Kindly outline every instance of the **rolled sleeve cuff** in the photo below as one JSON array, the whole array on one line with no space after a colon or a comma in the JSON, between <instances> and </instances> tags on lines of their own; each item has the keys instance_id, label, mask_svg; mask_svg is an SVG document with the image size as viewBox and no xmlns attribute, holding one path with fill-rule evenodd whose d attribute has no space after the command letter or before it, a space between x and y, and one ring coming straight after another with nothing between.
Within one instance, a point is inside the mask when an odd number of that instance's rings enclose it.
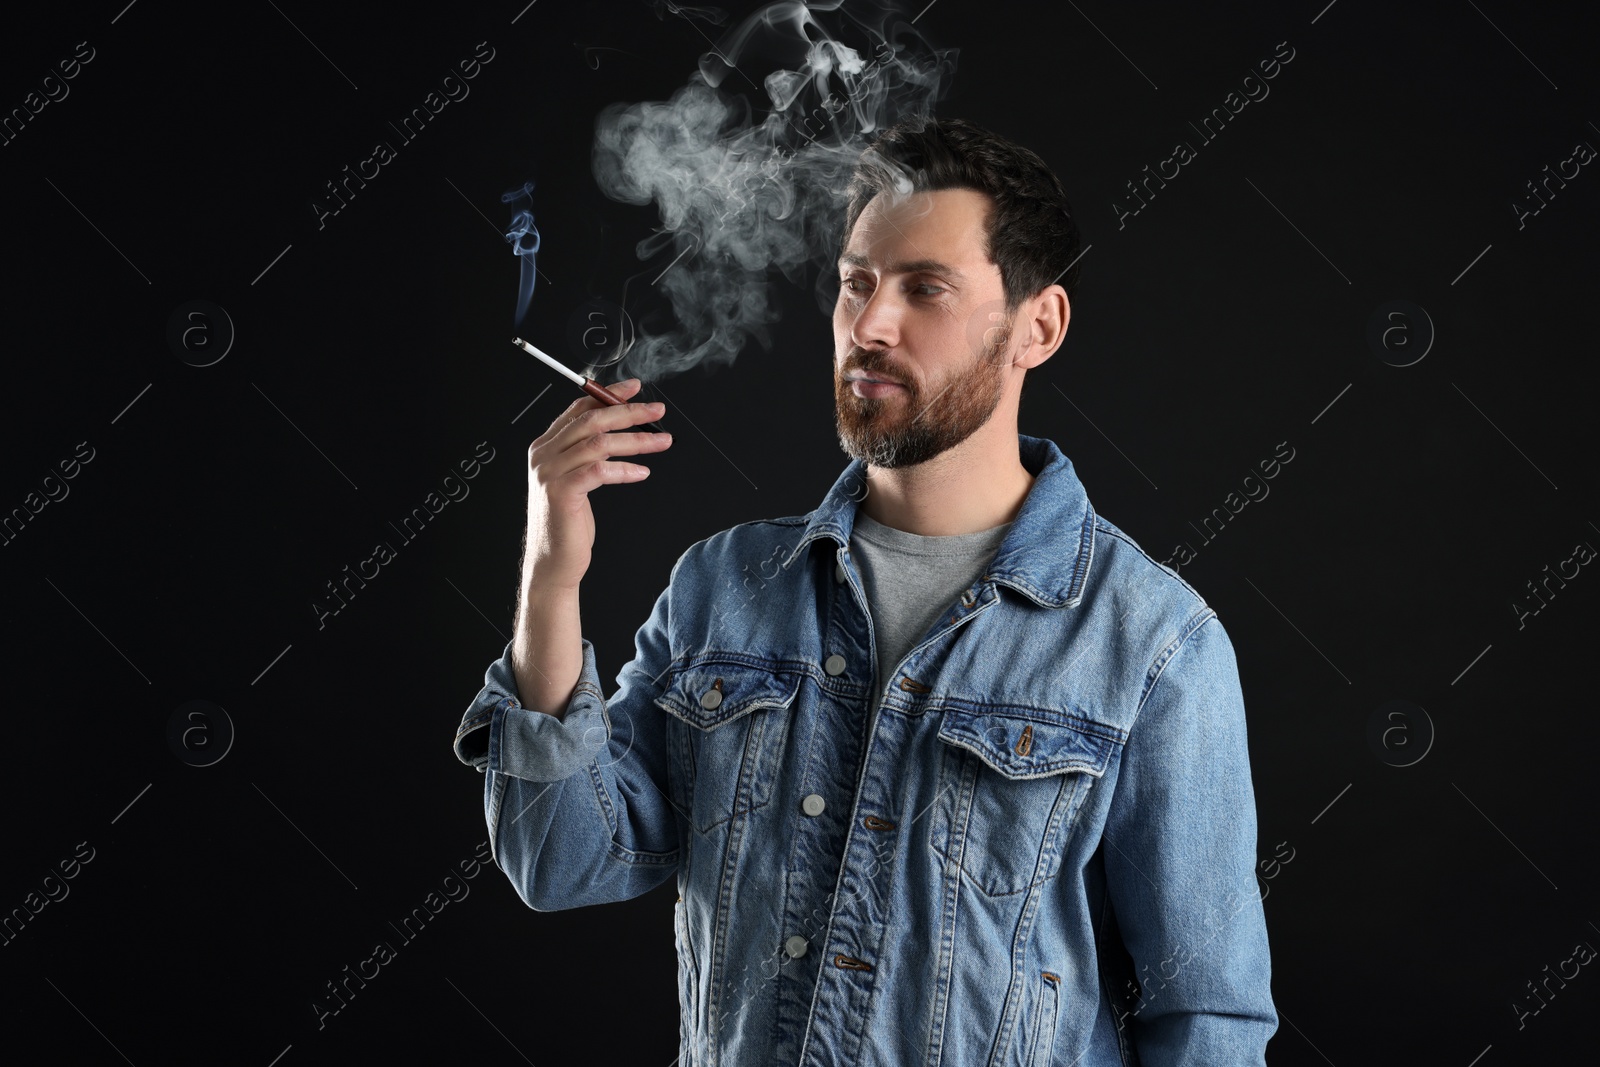
<instances>
[{"instance_id":1,"label":"rolled sleeve cuff","mask_svg":"<svg viewBox=\"0 0 1600 1067\"><path fill-rule=\"evenodd\" d=\"M452 746L459 761L481 772L504 773L533 783L565 780L590 765L610 740L611 726L600 687L592 642L583 638L583 663L577 686L561 718L524 708L520 703L512 665L510 642L485 674L485 684L464 713Z\"/></svg>"}]
</instances>

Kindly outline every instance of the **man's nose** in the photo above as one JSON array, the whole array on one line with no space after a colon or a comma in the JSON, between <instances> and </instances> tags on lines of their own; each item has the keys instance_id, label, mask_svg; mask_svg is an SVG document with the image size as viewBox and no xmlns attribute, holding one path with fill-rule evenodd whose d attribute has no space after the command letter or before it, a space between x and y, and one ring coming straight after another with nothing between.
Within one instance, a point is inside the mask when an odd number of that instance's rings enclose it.
<instances>
[{"instance_id":1,"label":"man's nose","mask_svg":"<svg viewBox=\"0 0 1600 1067\"><path fill-rule=\"evenodd\" d=\"M885 286L878 286L872 293L861 308L851 327L851 338L859 348L894 348L898 343L898 332L902 308L892 291Z\"/></svg>"}]
</instances>

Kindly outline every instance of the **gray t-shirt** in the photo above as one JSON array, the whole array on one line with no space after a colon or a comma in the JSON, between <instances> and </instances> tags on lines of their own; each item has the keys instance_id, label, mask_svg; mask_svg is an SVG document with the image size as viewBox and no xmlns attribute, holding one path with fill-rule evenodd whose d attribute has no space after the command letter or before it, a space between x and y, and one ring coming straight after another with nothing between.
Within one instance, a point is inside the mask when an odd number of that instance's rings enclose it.
<instances>
[{"instance_id":1,"label":"gray t-shirt","mask_svg":"<svg viewBox=\"0 0 1600 1067\"><path fill-rule=\"evenodd\" d=\"M892 528L873 520L858 508L851 543L863 576L874 631L878 664L873 707L877 705L885 678L894 671L902 658L984 573L997 552L1010 523L966 535L923 536Z\"/></svg>"}]
</instances>

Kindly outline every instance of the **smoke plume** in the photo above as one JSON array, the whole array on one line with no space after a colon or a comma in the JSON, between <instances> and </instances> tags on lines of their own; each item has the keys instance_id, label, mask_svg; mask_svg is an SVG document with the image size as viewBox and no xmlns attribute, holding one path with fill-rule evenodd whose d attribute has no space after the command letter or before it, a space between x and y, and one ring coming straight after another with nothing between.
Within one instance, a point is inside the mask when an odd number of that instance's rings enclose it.
<instances>
[{"instance_id":1,"label":"smoke plume","mask_svg":"<svg viewBox=\"0 0 1600 1067\"><path fill-rule=\"evenodd\" d=\"M657 206L661 226L637 245L639 259L660 264L645 272L671 305L676 325L664 332L641 331L627 358L630 374L654 381L702 364L730 365L750 339L771 348L770 326L780 317L771 294L774 268L793 284L804 284L808 264L817 267L814 290L824 311L831 310L832 279L845 206L844 189L851 167L876 131L903 119L930 115L955 69L956 50L931 48L912 24L885 7L835 0L831 3L770 3L721 36L714 49L701 57L698 71L667 101L608 106L598 117L591 165L601 191L622 203ZM722 21L715 9L688 9L668 3L665 10L697 26ZM818 14L836 15L845 25L829 33ZM761 102L759 115L746 92Z\"/></svg>"},{"instance_id":2,"label":"smoke plume","mask_svg":"<svg viewBox=\"0 0 1600 1067\"><path fill-rule=\"evenodd\" d=\"M522 207L514 213L513 220L505 236L512 245L513 251L521 260L518 301L514 326L520 326L528 308L535 285L537 272L536 263L536 254L540 246L540 235L535 226L532 211ZM531 201L532 181L528 181L519 189L504 193L501 198L503 203L510 203L525 196Z\"/></svg>"}]
</instances>

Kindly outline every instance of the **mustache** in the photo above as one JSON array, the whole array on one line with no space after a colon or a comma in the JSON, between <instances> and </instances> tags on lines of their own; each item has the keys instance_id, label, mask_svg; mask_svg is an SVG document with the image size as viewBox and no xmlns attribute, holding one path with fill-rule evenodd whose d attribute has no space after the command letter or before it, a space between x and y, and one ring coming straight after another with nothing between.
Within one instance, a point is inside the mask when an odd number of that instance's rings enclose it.
<instances>
[{"instance_id":1,"label":"mustache","mask_svg":"<svg viewBox=\"0 0 1600 1067\"><path fill-rule=\"evenodd\" d=\"M848 353L843 367L840 372L841 377L854 373L901 383L909 388L913 385L910 375L900 372L889 366L883 366L874 360L873 356L865 350L858 347L852 347Z\"/></svg>"}]
</instances>

